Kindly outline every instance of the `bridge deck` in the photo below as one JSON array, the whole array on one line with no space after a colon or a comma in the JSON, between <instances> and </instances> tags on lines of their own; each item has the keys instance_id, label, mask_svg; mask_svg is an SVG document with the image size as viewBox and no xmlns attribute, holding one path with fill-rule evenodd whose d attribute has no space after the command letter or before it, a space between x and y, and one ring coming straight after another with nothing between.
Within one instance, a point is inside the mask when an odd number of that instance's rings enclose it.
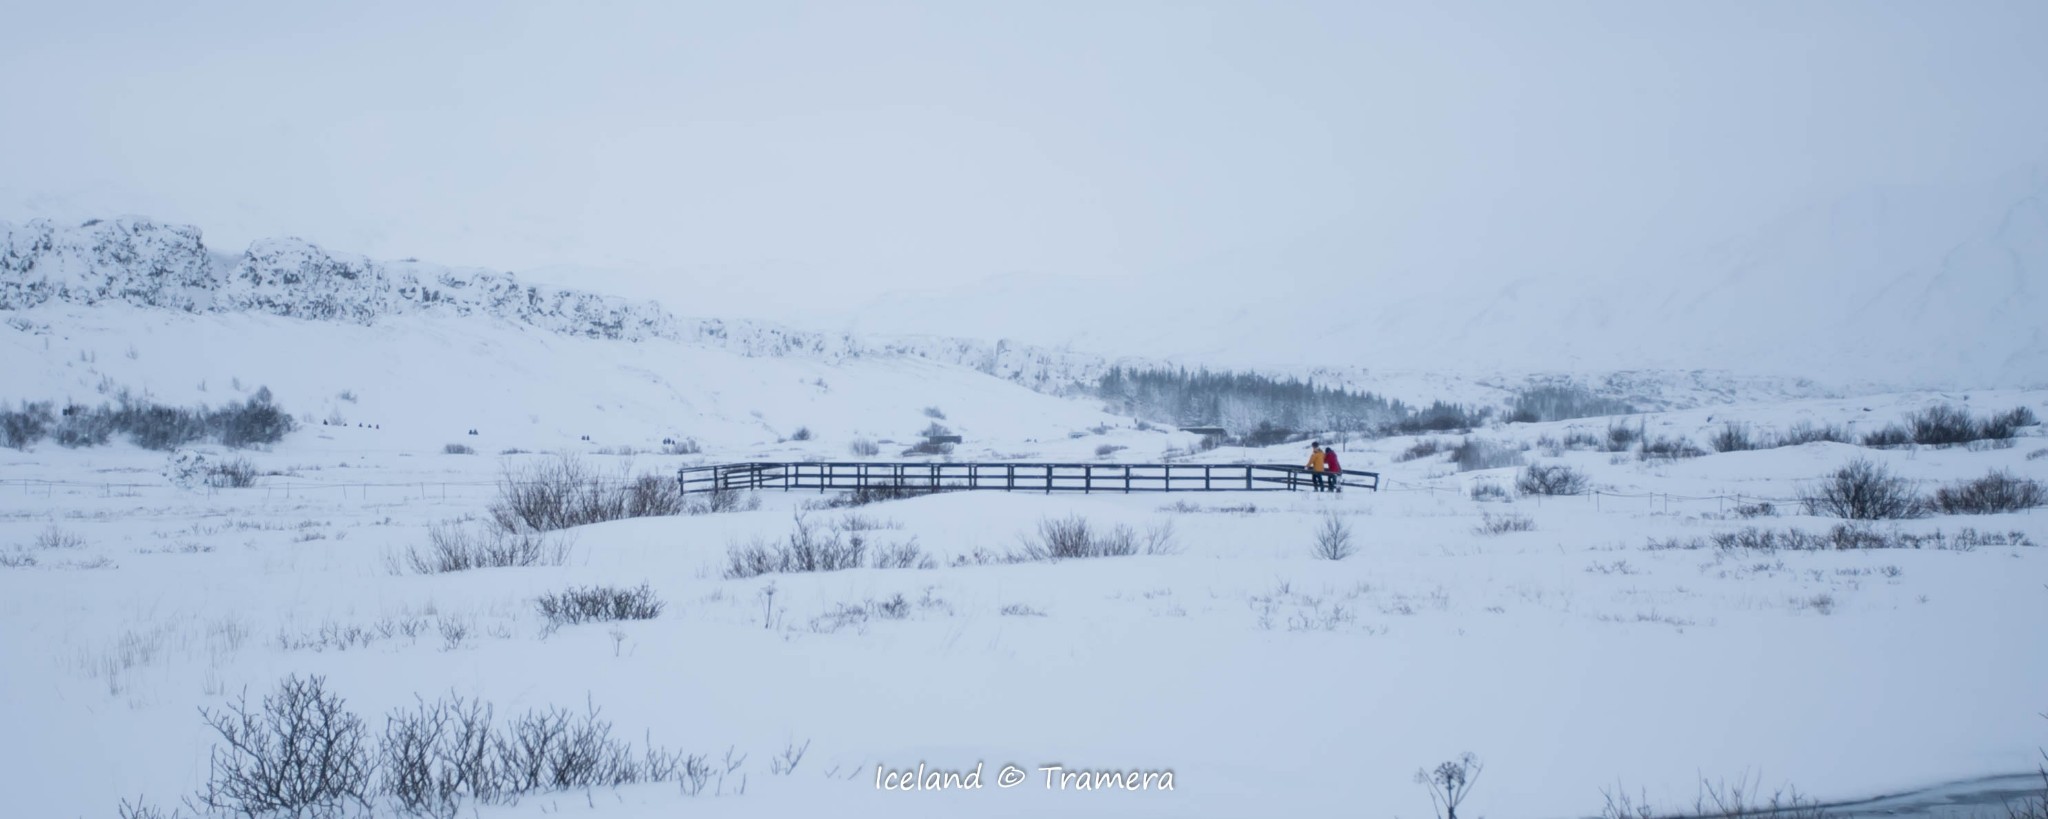
<instances>
[{"instance_id":1,"label":"bridge deck","mask_svg":"<svg viewBox=\"0 0 2048 819\"><path fill-rule=\"evenodd\" d=\"M1314 488L1310 471L1301 466L1276 464L1115 464L1019 462L963 463L905 462L746 462L683 468L677 476L683 493L729 489L838 490L874 489L1031 491L1046 492L1306 491ZM1340 486L1377 491L1379 473L1347 470L1338 477Z\"/></svg>"}]
</instances>

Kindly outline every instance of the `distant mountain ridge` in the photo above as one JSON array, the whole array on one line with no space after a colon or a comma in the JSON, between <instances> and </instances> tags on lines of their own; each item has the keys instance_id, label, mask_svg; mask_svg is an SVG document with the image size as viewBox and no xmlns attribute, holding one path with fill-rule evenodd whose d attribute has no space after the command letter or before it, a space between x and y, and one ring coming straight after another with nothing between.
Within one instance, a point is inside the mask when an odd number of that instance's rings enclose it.
<instances>
[{"instance_id":1,"label":"distant mountain ridge","mask_svg":"<svg viewBox=\"0 0 2048 819\"><path fill-rule=\"evenodd\" d=\"M209 250L198 228L124 216L64 227L42 219L17 225L0 221L0 309L26 309L54 301L90 306L108 302L195 313L245 312L368 325L383 317L412 315L496 318L570 336L632 341L656 338L704 344L744 355L798 355L832 361L869 356L909 356L969 367L1043 391L1056 391L1079 381L1090 381L1116 362L1101 356L995 341L924 337L885 337L788 329L759 322L677 317L653 301L637 301L522 281L512 274L474 268L454 268L412 260L382 261L328 250L297 237L258 240L239 256Z\"/></svg>"},{"instance_id":2,"label":"distant mountain ridge","mask_svg":"<svg viewBox=\"0 0 2048 819\"><path fill-rule=\"evenodd\" d=\"M409 316L495 319L565 336L624 341L659 339L694 344L746 356L804 357L830 363L856 359L904 357L969 368L1043 393L1064 394L1094 383L1110 369L1199 368L1195 362L1095 353L1002 340L794 329L764 322L676 316L658 302L633 300L521 280L511 273L406 260L382 261L336 252L299 238L258 239L239 255L208 248L199 229L134 216L63 225L47 220L0 224L0 310L24 310L48 304L128 306L193 314L257 314L367 326L384 319ZM1437 400L1498 404L1526 385L1574 381L1644 409L1664 409L1755 398L1811 397L1827 390L1804 378L1746 376L1702 369L1465 372L1389 370L1359 366L1322 367L1307 361L1296 367L1257 371L1422 403Z\"/></svg>"}]
</instances>

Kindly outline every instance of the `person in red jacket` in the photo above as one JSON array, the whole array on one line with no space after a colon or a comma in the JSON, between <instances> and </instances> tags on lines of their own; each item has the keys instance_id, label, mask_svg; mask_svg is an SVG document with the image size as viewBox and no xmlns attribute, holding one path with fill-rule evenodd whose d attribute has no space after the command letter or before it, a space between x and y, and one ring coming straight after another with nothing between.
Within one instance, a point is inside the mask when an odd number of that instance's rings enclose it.
<instances>
[{"instance_id":1,"label":"person in red jacket","mask_svg":"<svg viewBox=\"0 0 2048 819\"><path fill-rule=\"evenodd\" d=\"M1324 475L1323 480L1327 482L1328 491L1341 492L1341 486L1339 482L1341 478L1341 469L1336 451L1334 447L1324 449L1323 454Z\"/></svg>"}]
</instances>

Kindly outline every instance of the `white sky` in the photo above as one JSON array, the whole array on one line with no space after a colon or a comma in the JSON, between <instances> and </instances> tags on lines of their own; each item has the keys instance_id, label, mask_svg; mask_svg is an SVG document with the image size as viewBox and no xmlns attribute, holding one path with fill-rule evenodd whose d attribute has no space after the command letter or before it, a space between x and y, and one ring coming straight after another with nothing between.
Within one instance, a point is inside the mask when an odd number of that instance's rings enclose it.
<instances>
[{"instance_id":1,"label":"white sky","mask_svg":"<svg viewBox=\"0 0 2048 819\"><path fill-rule=\"evenodd\" d=\"M1251 280L1289 311L1301 300L1361 298L1385 288L1471 289L1592 269L1725 237L1802 204L1877 185L1980 178L2048 157L2048 2L1914 2L1101 3L115 3L3 1L7 47L0 50L0 220L139 214L202 226L215 247L236 252L258 236L299 235L343 251L526 271L557 281L662 298L678 311L793 318L834 314L874 293L957 288L993 276L1165 293L1142 312L1172 311L1176 296Z\"/></svg>"}]
</instances>

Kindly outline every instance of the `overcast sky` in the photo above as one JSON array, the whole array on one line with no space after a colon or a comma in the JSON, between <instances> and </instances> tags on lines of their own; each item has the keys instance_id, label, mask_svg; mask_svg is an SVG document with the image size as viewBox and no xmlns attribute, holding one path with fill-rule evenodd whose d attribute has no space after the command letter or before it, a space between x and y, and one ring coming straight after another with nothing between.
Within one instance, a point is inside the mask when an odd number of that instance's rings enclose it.
<instances>
[{"instance_id":1,"label":"overcast sky","mask_svg":"<svg viewBox=\"0 0 2048 819\"><path fill-rule=\"evenodd\" d=\"M1179 3L1099 2L926 3L112 3L4 1L8 46L0 51L0 220L135 213L202 226L215 246L236 252L257 236L291 234L367 255L481 265L663 298L680 312L809 317L868 293L955 288L993 276L1145 284L1249 280L1286 299L1357 294L1416 282L1451 289L1593 269L1753 228L1777 212L1870 186L1983 177L2048 157L2048 2Z\"/></svg>"}]
</instances>

